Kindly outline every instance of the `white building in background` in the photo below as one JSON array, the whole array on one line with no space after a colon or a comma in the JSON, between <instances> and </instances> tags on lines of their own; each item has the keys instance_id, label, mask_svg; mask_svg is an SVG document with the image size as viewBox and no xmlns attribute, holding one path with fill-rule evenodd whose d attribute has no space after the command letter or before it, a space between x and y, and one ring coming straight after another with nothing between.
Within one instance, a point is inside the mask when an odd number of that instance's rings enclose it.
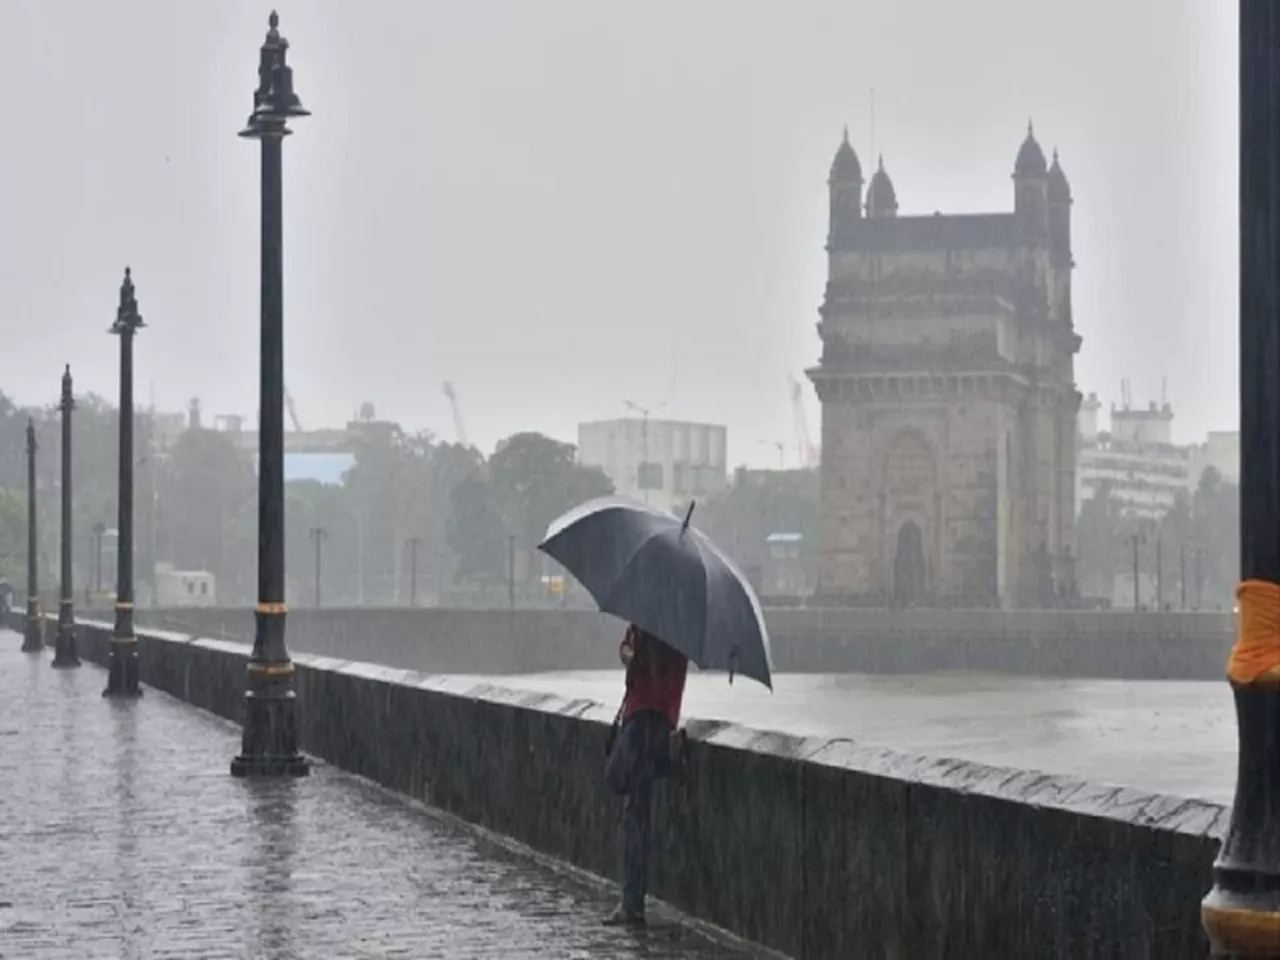
<instances>
[{"instance_id":1,"label":"white building in background","mask_svg":"<svg viewBox=\"0 0 1280 960\"><path fill-rule=\"evenodd\" d=\"M1110 495L1123 511L1134 516L1158 520L1173 507L1179 495L1193 490L1191 448L1174 444L1172 438L1173 411L1168 403L1151 403L1146 409L1111 406L1109 431L1099 430L1098 415L1101 405L1094 393L1082 403L1079 418L1079 448L1077 462L1077 511L1105 485L1110 488Z\"/></svg>"},{"instance_id":2,"label":"white building in background","mask_svg":"<svg viewBox=\"0 0 1280 960\"><path fill-rule=\"evenodd\" d=\"M1201 476L1206 468L1212 465L1225 480L1238 485L1240 472L1240 437L1238 431L1209 431L1205 443L1194 445L1190 448L1190 483L1193 490L1199 484Z\"/></svg>"},{"instance_id":3,"label":"white building in background","mask_svg":"<svg viewBox=\"0 0 1280 960\"><path fill-rule=\"evenodd\" d=\"M156 582L153 600L154 605L162 607L215 607L217 600L215 575L208 571L186 571L174 569L172 565L165 563L156 564Z\"/></svg>"},{"instance_id":4,"label":"white building in background","mask_svg":"<svg viewBox=\"0 0 1280 960\"><path fill-rule=\"evenodd\" d=\"M721 490L727 483L726 446L727 429L721 425L641 418L621 419L581 423L578 428L578 459L581 464L600 468L613 483L618 494L649 502L653 506L669 510L694 498L701 498Z\"/></svg>"}]
</instances>

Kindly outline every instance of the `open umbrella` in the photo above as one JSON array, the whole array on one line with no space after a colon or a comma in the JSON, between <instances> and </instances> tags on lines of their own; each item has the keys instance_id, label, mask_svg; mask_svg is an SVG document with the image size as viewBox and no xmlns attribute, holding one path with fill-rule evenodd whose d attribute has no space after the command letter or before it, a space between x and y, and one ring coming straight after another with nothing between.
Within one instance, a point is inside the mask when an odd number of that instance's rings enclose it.
<instances>
[{"instance_id":1,"label":"open umbrella","mask_svg":"<svg viewBox=\"0 0 1280 960\"><path fill-rule=\"evenodd\" d=\"M772 689L769 639L758 599L741 572L710 539L689 524L693 509L692 503L684 519L626 498L608 497L585 502L554 521L538 548L560 562L594 598L601 610L634 623L684 654L702 669L719 669L744 674Z\"/></svg>"}]
</instances>

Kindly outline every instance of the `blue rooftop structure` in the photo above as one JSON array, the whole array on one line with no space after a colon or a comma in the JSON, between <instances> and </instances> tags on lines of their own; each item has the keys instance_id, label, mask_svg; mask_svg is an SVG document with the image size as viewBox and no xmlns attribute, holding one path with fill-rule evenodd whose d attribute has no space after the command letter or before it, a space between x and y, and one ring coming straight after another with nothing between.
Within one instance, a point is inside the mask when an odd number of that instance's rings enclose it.
<instances>
[{"instance_id":1,"label":"blue rooftop structure","mask_svg":"<svg viewBox=\"0 0 1280 960\"><path fill-rule=\"evenodd\" d=\"M345 473L355 465L355 455L347 452L287 452L284 456L284 466L285 482L310 481L328 485L343 485ZM254 463L256 472L257 466L257 458L255 454Z\"/></svg>"}]
</instances>

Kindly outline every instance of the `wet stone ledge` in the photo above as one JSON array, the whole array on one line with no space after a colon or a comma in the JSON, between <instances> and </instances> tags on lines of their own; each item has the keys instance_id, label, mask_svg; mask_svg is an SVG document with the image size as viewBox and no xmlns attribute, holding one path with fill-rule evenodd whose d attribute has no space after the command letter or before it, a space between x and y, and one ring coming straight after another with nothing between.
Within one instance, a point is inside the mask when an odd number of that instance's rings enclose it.
<instances>
[{"instance_id":1,"label":"wet stone ledge","mask_svg":"<svg viewBox=\"0 0 1280 960\"><path fill-rule=\"evenodd\" d=\"M1031 772L904 754L842 740L808 739L691 719L691 769L685 781L665 785L658 798L652 893L689 914L796 957L1124 958L1199 958L1207 955L1198 913L1228 812L1220 806ZM301 734L307 752L597 874L616 872L618 803L603 787L601 769L610 710L603 706L374 664L301 654L296 657ZM153 634L140 638L141 678L146 683L225 717L239 718L248 646L228 641ZM86 622L80 629L82 657L105 663L109 628Z\"/></svg>"}]
</instances>

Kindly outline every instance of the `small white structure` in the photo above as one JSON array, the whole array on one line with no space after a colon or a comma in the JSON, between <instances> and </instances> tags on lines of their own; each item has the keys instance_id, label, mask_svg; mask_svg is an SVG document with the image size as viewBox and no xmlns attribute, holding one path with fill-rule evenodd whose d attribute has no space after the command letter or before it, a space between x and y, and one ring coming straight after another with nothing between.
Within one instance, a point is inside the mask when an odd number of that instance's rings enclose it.
<instances>
[{"instance_id":1,"label":"small white structure","mask_svg":"<svg viewBox=\"0 0 1280 960\"><path fill-rule=\"evenodd\" d=\"M162 564L156 566L156 586L154 600L155 606L166 607L210 607L216 605L215 575L208 571L188 571L176 570L169 564Z\"/></svg>"}]
</instances>

